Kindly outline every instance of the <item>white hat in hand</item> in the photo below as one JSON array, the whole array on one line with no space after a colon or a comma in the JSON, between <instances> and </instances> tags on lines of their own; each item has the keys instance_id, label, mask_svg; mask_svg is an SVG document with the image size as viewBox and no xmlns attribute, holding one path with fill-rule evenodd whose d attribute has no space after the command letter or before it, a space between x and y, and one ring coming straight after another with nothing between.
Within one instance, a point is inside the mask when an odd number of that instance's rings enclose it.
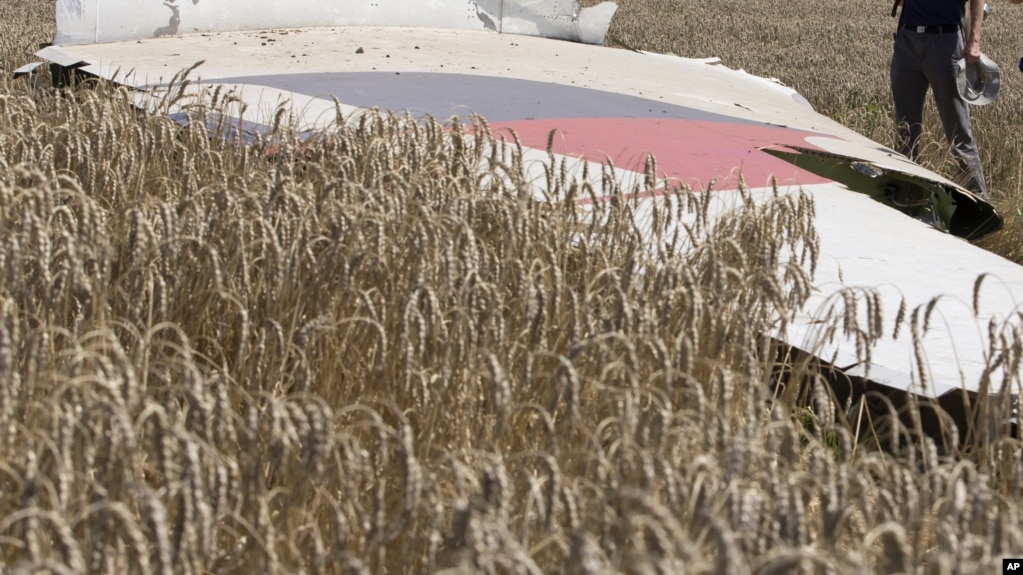
<instances>
[{"instance_id":1,"label":"white hat in hand","mask_svg":"<svg viewBox=\"0 0 1023 575\"><path fill-rule=\"evenodd\" d=\"M987 105L996 99L1000 88L1000 71L996 63L982 53L977 62L971 65L967 64L965 58L956 61L957 75L956 80L959 93L968 104L977 105Z\"/></svg>"}]
</instances>

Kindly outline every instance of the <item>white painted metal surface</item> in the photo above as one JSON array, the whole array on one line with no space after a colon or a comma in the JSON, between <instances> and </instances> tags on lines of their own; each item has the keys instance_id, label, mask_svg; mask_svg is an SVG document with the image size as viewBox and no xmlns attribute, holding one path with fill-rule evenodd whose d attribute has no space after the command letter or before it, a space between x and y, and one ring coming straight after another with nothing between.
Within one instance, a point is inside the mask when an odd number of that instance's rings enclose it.
<instances>
[{"instance_id":1,"label":"white painted metal surface","mask_svg":"<svg viewBox=\"0 0 1023 575\"><path fill-rule=\"evenodd\" d=\"M617 6L610 2L584 9L574 0L194 0L58 0L56 7L58 33L54 43L63 45L123 41L186 34L223 32L227 31L340 26L412 26L469 30L489 30L503 33L532 35L598 44L602 42Z\"/></svg>"},{"instance_id":2,"label":"white painted metal surface","mask_svg":"<svg viewBox=\"0 0 1023 575\"><path fill-rule=\"evenodd\" d=\"M824 184L804 188L814 196L821 257L815 277L815 294L789 327L785 340L842 368L846 373L927 396L939 396L956 389L978 390L986 376L995 393L1005 384L1015 393L1020 393L1020 368L1003 365L986 374L990 359L1018 339L1023 323L1020 306L1023 301L1023 267L890 209L880 210L877 203L862 194L836 193L835 187ZM869 362L857 357L856 333L846 333L841 326L847 303L841 295L849 289L860 295L855 300L855 317L862 330L870 324L866 294L875 294L881 337L870 350ZM821 317L835 318L830 324L819 323Z\"/></svg>"}]
</instances>

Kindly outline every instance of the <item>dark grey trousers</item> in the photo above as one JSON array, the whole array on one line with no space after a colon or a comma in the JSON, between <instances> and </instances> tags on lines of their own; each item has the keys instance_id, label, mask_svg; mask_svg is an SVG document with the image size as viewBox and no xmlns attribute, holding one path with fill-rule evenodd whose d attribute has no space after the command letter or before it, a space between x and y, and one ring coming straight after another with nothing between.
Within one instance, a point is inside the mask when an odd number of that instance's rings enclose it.
<instances>
[{"instance_id":1,"label":"dark grey trousers","mask_svg":"<svg viewBox=\"0 0 1023 575\"><path fill-rule=\"evenodd\" d=\"M890 79L896 114L900 152L916 161L919 156L919 142L922 130L922 119L927 90L931 88L947 141L951 144L960 171L956 179L962 185L985 199L989 197L977 145L971 131L968 106L957 91L955 63L961 56L964 46L962 36L958 32L946 33L919 33L901 28L896 32L890 70Z\"/></svg>"}]
</instances>

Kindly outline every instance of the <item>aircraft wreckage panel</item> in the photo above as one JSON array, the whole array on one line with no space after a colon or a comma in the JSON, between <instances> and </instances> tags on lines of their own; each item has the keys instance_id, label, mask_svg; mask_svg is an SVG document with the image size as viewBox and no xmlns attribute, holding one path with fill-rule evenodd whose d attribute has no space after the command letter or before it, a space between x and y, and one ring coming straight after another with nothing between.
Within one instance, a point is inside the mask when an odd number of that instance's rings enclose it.
<instances>
[{"instance_id":1,"label":"aircraft wreckage panel","mask_svg":"<svg viewBox=\"0 0 1023 575\"><path fill-rule=\"evenodd\" d=\"M524 147L527 170L542 183L550 130L557 130L550 153L599 179L601 164L611 160L626 189L640 180L648 153L656 155L659 174L702 190L713 188L714 209L724 211L736 205L740 178L756 193L773 194L772 177L784 191L802 189L814 197L821 256L814 282L818 292L787 327L774 335L855 375L926 395L938 395L959 387L977 390L993 345L987 322L1020 322L1014 293L1023 294L1023 269L898 211L900 203L930 201L936 215L948 208L977 217L976 230L1000 221L990 206L948 180L814 112L797 93L774 82L704 62L530 38L448 30L349 28L227 33L114 44L49 48L55 57L82 63L82 70L139 87L159 100L164 84L181 69L206 60L192 75L195 98L203 87L228 86L248 105L245 125L258 131L284 103L304 129L314 130L334 122L337 112L353 118L371 105L441 118L482 112L497 135L515 133ZM866 319L866 298L843 299L840 294L849 287L873 290L880 308L871 311L883 335L866 362L858 363L856 333L827 328L817 318L855 303L851 317ZM1019 381L1020 374L995 371L992 378ZM981 286L978 305L973 301L977 277L990 273ZM909 192L891 190L901 182Z\"/></svg>"},{"instance_id":2,"label":"aircraft wreckage panel","mask_svg":"<svg viewBox=\"0 0 1023 575\"><path fill-rule=\"evenodd\" d=\"M866 194L835 193L831 185L805 187L814 197L821 254L815 279L816 292L788 329L785 340L830 362L850 375L868 377L876 382L928 396L938 396L955 389L977 390L989 359L1000 349L998 334L1003 327L990 331L988 326L1004 326L1018 330L1022 322L1019 296L1023 295L1023 267L970 244L954 235L941 233L894 210L882 209ZM830 335L816 318L831 314L841 318L848 302L837 295L843 287L861 289L855 300L855 317L861 329L869 324L866 294L875 291L881 339L872 349L869 363L857 363L856 335L838 328ZM1005 379L1019 385L1020 373L1006 373L1003 365L990 373L994 393ZM922 345L913 345L915 335Z\"/></svg>"},{"instance_id":3,"label":"aircraft wreckage panel","mask_svg":"<svg viewBox=\"0 0 1023 575\"><path fill-rule=\"evenodd\" d=\"M141 3L137 0L57 0L57 44L74 44L111 42L188 34L248 30L335 26L409 26L471 30L487 30L504 33L531 35L597 44L602 43L617 6L609 2L583 9L573 0L195 0L170 0Z\"/></svg>"}]
</instances>

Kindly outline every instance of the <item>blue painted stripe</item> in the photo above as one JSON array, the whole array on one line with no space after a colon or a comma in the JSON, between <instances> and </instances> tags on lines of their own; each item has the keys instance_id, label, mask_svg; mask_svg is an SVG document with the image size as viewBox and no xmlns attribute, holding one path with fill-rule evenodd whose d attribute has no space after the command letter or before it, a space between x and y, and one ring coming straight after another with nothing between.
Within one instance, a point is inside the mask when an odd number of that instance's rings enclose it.
<instances>
[{"instance_id":1,"label":"blue painted stripe","mask_svg":"<svg viewBox=\"0 0 1023 575\"><path fill-rule=\"evenodd\" d=\"M466 116L474 112L493 122L501 122L531 119L600 117L653 118L718 122L764 126L768 124L666 103L656 98L647 98L569 85L520 79L448 73L395 72L341 72L337 73L305 73L217 78L216 83L258 85L317 98L329 99L335 97L344 104L364 108L381 108L418 117L429 115L443 120L455 115Z\"/></svg>"}]
</instances>

